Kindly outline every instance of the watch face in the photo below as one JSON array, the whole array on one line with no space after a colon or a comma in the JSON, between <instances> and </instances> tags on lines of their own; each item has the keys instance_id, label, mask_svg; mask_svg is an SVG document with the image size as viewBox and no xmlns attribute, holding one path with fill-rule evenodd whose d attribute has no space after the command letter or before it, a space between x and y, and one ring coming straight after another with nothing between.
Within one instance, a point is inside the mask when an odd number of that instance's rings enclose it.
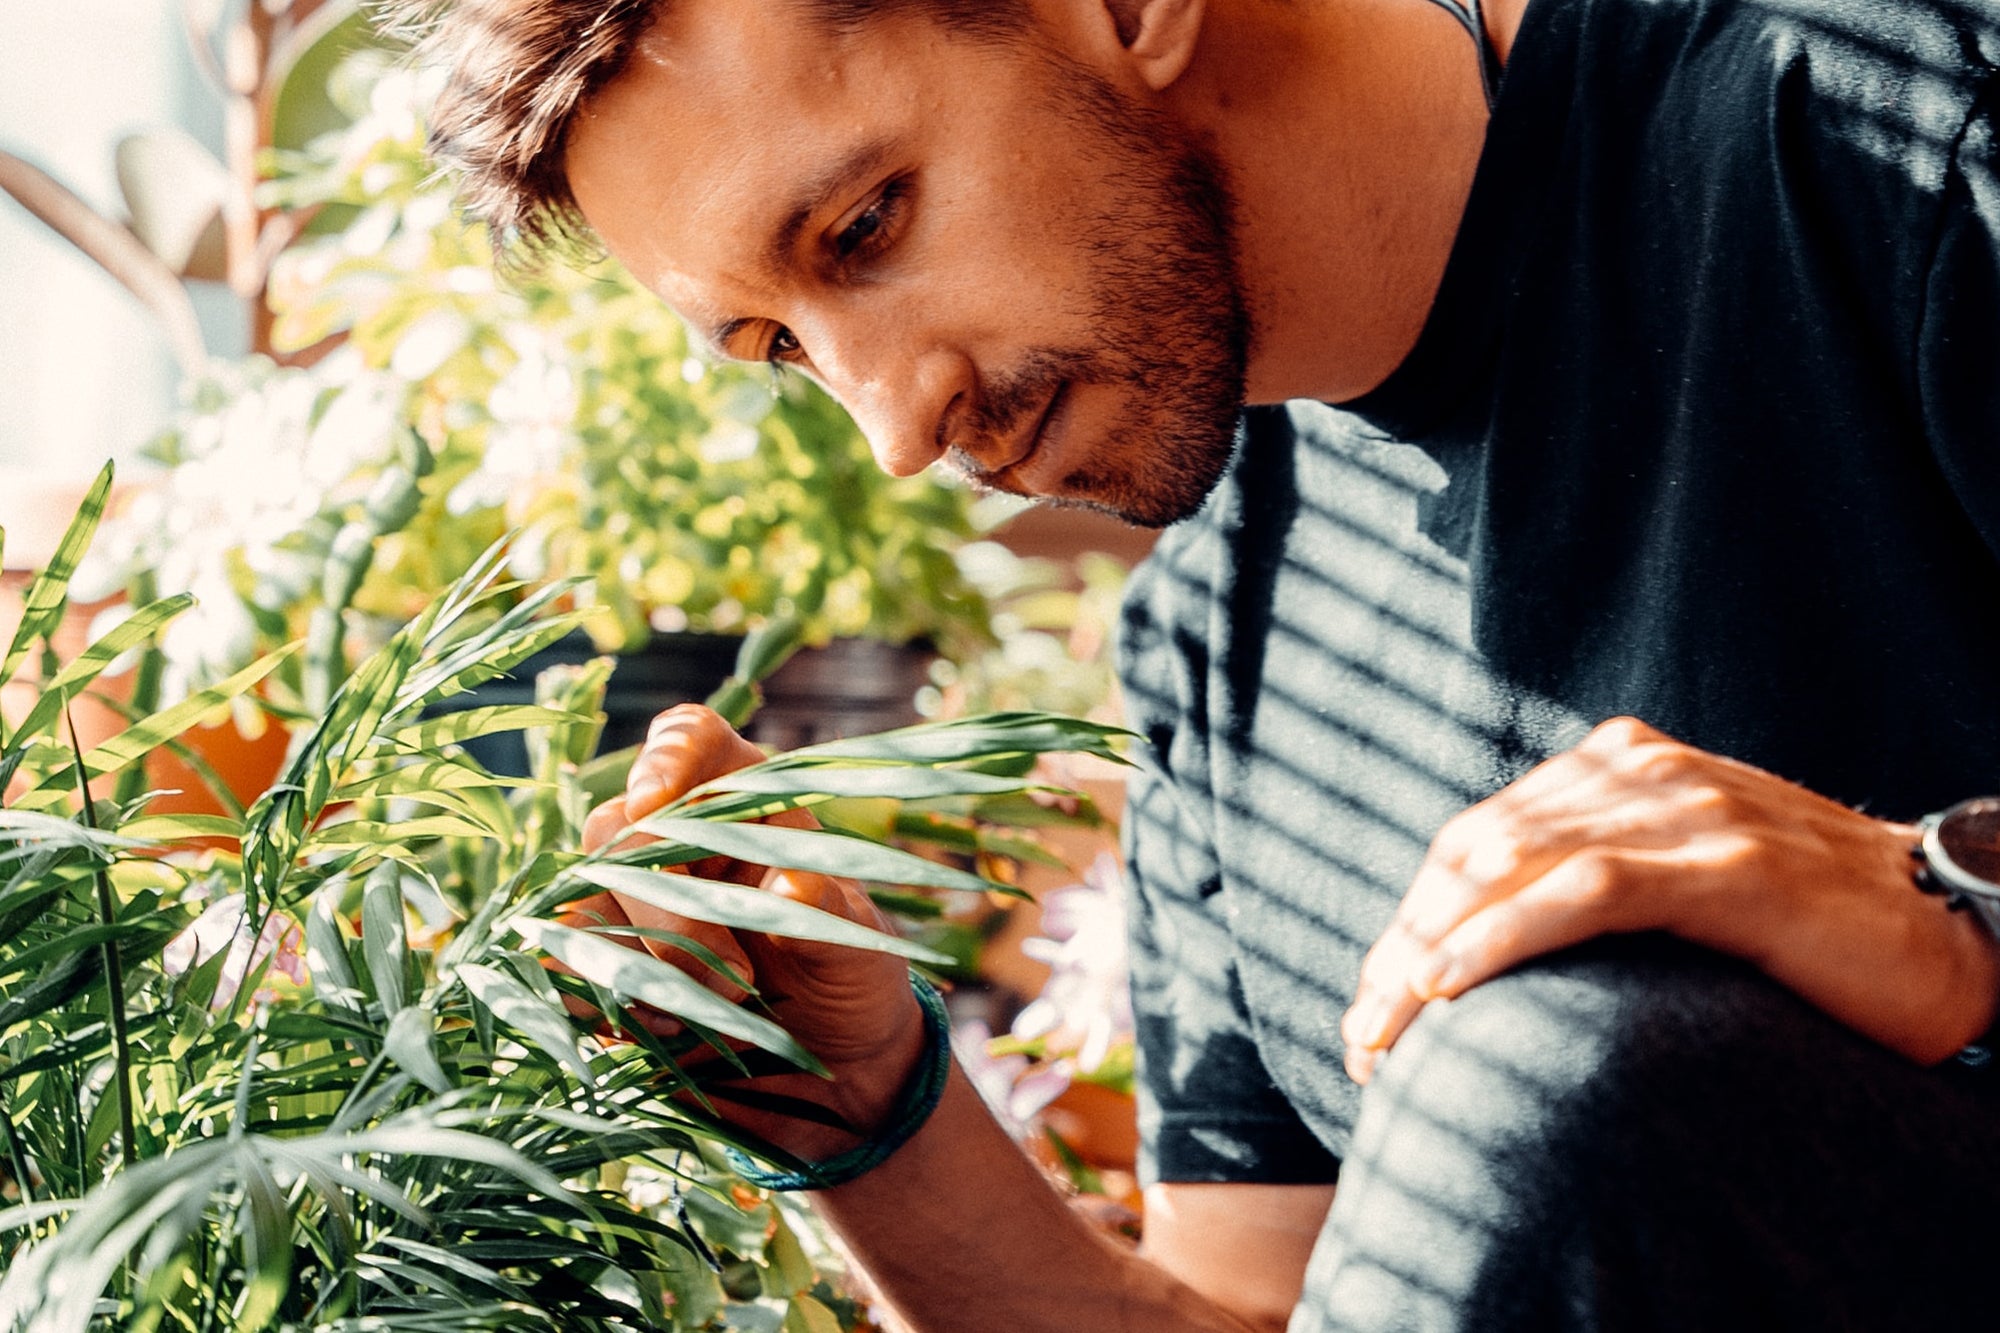
<instances>
[{"instance_id":1,"label":"watch face","mask_svg":"<svg viewBox=\"0 0 2000 1333\"><path fill-rule=\"evenodd\" d=\"M1988 797L1964 802L1947 812L1936 830L1937 842L1957 868L1989 885L2000 885L2000 798Z\"/></svg>"}]
</instances>

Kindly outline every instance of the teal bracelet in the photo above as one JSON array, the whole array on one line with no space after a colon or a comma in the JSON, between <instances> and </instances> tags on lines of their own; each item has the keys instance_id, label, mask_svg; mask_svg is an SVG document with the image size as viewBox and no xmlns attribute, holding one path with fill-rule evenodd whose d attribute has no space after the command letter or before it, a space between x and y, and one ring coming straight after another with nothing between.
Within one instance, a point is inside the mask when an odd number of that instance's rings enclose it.
<instances>
[{"instance_id":1,"label":"teal bracelet","mask_svg":"<svg viewBox=\"0 0 2000 1333\"><path fill-rule=\"evenodd\" d=\"M835 1187L852 1181L881 1165L922 1127L939 1104L951 1066L950 1021L942 996L928 981L913 971L909 981L925 1018L925 1044L918 1063L899 1094L888 1126L880 1135L834 1157L800 1171L772 1170L759 1166L750 1156L733 1147L723 1151L732 1168L748 1183L773 1191L817 1190Z\"/></svg>"}]
</instances>

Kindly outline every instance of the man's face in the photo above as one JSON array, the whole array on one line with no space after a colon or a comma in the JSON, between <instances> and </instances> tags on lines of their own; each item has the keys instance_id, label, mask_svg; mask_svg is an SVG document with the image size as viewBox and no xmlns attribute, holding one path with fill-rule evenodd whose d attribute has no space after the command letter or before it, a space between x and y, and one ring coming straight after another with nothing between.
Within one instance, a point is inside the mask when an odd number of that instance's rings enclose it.
<instances>
[{"instance_id":1,"label":"man's face","mask_svg":"<svg viewBox=\"0 0 2000 1333\"><path fill-rule=\"evenodd\" d=\"M624 73L588 104L572 129L566 165L585 217L614 254L731 357L792 363L822 382L855 416L885 470L906 476L943 457L978 485L1098 509L1155 527L1194 513L1227 464L1243 394L1250 327L1232 262L1226 195L1215 169L1171 122L1033 39L978 43L917 16L871 19L849 34L829 35L792 4L758 0L673 0Z\"/></svg>"}]
</instances>

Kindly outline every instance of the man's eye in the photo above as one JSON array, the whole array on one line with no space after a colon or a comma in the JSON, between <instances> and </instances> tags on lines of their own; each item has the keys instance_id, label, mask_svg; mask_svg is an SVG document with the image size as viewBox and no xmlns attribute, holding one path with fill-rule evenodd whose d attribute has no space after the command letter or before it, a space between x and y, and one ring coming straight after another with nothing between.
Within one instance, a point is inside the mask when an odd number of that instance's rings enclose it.
<instances>
[{"instance_id":1,"label":"man's eye","mask_svg":"<svg viewBox=\"0 0 2000 1333\"><path fill-rule=\"evenodd\" d=\"M834 238L832 249L837 260L845 262L880 248L888 239L888 233L906 202L907 182L898 178L888 183L866 209L852 219Z\"/></svg>"},{"instance_id":2,"label":"man's eye","mask_svg":"<svg viewBox=\"0 0 2000 1333\"><path fill-rule=\"evenodd\" d=\"M781 326L774 331L765 352L765 360L775 365L782 365L799 361L802 356L802 348L796 336L788 329Z\"/></svg>"}]
</instances>

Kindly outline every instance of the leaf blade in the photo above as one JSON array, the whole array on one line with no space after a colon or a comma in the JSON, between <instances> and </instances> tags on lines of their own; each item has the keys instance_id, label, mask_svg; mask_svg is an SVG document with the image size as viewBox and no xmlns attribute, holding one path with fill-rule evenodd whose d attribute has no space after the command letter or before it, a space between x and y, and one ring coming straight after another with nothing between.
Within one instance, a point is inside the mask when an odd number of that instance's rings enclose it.
<instances>
[{"instance_id":1,"label":"leaf blade","mask_svg":"<svg viewBox=\"0 0 2000 1333\"><path fill-rule=\"evenodd\" d=\"M949 967L955 960L915 943L793 900L736 884L633 867L596 864L579 866L574 876L597 887L637 899L662 910L727 927L895 954L913 961Z\"/></svg>"},{"instance_id":2,"label":"leaf blade","mask_svg":"<svg viewBox=\"0 0 2000 1333\"><path fill-rule=\"evenodd\" d=\"M532 945L588 979L606 987L623 1001L644 1003L657 1010L734 1037L788 1059L800 1067L824 1075L823 1064L777 1024L752 1014L700 985L677 968L600 935L526 917L512 922L513 929Z\"/></svg>"},{"instance_id":3,"label":"leaf blade","mask_svg":"<svg viewBox=\"0 0 2000 1333\"><path fill-rule=\"evenodd\" d=\"M977 892L1015 892L1012 887L887 846L835 833L788 828L769 824L735 823L655 815L632 826L635 831L757 865L780 867L885 883Z\"/></svg>"}]
</instances>

